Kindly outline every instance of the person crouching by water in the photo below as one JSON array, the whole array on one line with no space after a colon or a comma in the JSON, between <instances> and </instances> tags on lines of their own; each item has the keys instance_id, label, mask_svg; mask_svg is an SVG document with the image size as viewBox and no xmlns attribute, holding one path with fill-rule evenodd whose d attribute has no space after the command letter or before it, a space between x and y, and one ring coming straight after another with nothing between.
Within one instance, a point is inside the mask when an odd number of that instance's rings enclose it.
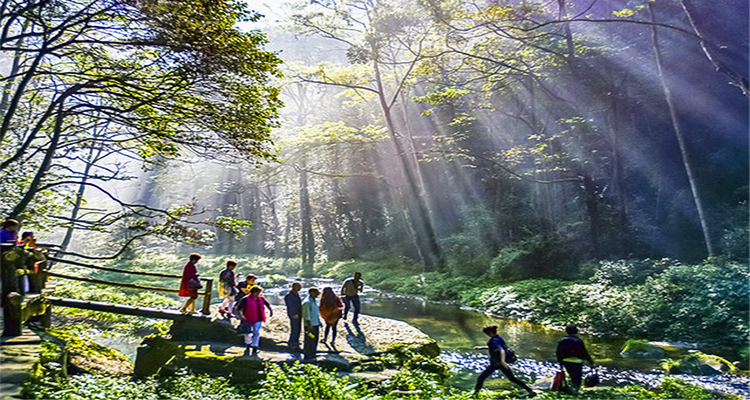
<instances>
[{"instance_id":1,"label":"person crouching by water","mask_svg":"<svg viewBox=\"0 0 750 400\"><path fill-rule=\"evenodd\" d=\"M363 292L364 283L361 279L361 272L355 272L352 277L346 279L341 288L341 294L343 298L345 306L343 317L345 321L351 306L354 308L352 322L354 325L358 325L358 317L360 313L360 300L358 294L359 292Z\"/></svg>"},{"instance_id":2,"label":"person crouching by water","mask_svg":"<svg viewBox=\"0 0 750 400\"><path fill-rule=\"evenodd\" d=\"M305 330L303 352L305 360L311 360L315 358L319 335L319 328L321 324L320 320L319 309L316 299L321 292L315 287L311 287L308 291L308 296L302 304L302 317Z\"/></svg>"},{"instance_id":3,"label":"person crouching by water","mask_svg":"<svg viewBox=\"0 0 750 400\"><path fill-rule=\"evenodd\" d=\"M227 260L224 269L220 272L219 279L219 289L218 287L219 297L224 299L219 309L220 315L227 317L231 317L231 310L233 309L234 299L236 292L236 286L234 270L237 266L237 262L233 260Z\"/></svg>"},{"instance_id":4,"label":"person crouching by water","mask_svg":"<svg viewBox=\"0 0 750 400\"><path fill-rule=\"evenodd\" d=\"M241 319L240 326L240 331L244 333L246 347L245 354L249 356L251 348L253 356L257 355L262 324L267 320L263 306L267 308L269 312L269 316L273 316L273 311L269 303L260 295L263 290L260 286L253 286L250 290L248 295L243 298L238 305L238 311Z\"/></svg>"},{"instance_id":5,"label":"person crouching by water","mask_svg":"<svg viewBox=\"0 0 750 400\"><path fill-rule=\"evenodd\" d=\"M571 382L570 388L574 395L581 388L583 363L585 361L592 367L595 365L585 346L584 342L577 336L578 330L577 326L573 325L569 325L565 327L568 335L559 341L557 346L556 355L558 361L563 369L567 372Z\"/></svg>"},{"instance_id":6,"label":"person crouching by water","mask_svg":"<svg viewBox=\"0 0 750 400\"><path fill-rule=\"evenodd\" d=\"M301 283L294 281L288 294L284 297L287 313L290 323L290 334L288 342L288 345L291 351L296 352L300 351L299 339L301 331L302 321L302 302L299 293L302 287Z\"/></svg>"},{"instance_id":7,"label":"person crouching by water","mask_svg":"<svg viewBox=\"0 0 750 400\"><path fill-rule=\"evenodd\" d=\"M516 378L506 362L506 352L507 346L503 338L497 332L497 326L488 326L483 329L483 333L490 337L487 346L489 349L489 355L490 363L479 376L475 385L474 396L478 395L483 386L484 381L499 369L509 380L527 391L530 397L536 396L536 393L522 381Z\"/></svg>"},{"instance_id":8,"label":"person crouching by water","mask_svg":"<svg viewBox=\"0 0 750 400\"><path fill-rule=\"evenodd\" d=\"M191 314L196 312L194 304L198 296L198 290L200 286L199 276L196 265L202 257L200 254L194 253L189 255L189 260L184 267L178 294L181 297L188 297L184 305L180 308L180 312L184 314Z\"/></svg>"},{"instance_id":9,"label":"person crouching by water","mask_svg":"<svg viewBox=\"0 0 750 400\"><path fill-rule=\"evenodd\" d=\"M320 314L326 324L323 342L326 342L328 337L329 331L332 331L331 343L335 343L337 332L337 324L343 313L344 305L341 299L336 295L331 287L325 287L323 290L320 301Z\"/></svg>"}]
</instances>

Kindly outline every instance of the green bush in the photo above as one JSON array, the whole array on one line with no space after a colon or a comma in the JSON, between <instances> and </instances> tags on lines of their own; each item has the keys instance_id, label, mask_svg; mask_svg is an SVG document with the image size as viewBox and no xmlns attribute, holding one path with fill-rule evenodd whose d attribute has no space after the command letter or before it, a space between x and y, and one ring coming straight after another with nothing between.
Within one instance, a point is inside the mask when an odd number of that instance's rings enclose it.
<instances>
[{"instance_id":1,"label":"green bush","mask_svg":"<svg viewBox=\"0 0 750 400\"><path fill-rule=\"evenodd\" d=\"M545 278L568 277L575 275L577 263L581 260L575 242L570 238L562 236L555 236L547 237L539 235L511 244L501 249L490 263L490 277L504 281L512 281L533 278Z\"/></svg>"},{"instance_id":2,"label":"green bush","mask_svg":"<svg viewBox=\"0 0 750 400\"><path fill-rule=\"evenodd\" d=\"M248 398L236 388L230 386L227 379L200 375L192 375L182 371L172 377L166 378L151 378L144 380L133 380L123 377L114 377L102 375L77 375L63 381L57 380L48 375L25 384L23 394L25 398L42 399L75 400L89 399L94 400L127 399L135 399L154 400L158 399L187 400L209 399L216 400L242 400Z\"/></svg>"},{"instance_id":3,"label":"green bush","mask_svg":"<svg viewBox=\"0 0 750 400\"><path fill-rule=\"evenodd\" d=\"M480 276L484 274L489 266L491 258L487 244L479 237L473 235L463 234L457 234L444 239L441 244L447 263L448 271L456 275L475 276Z\"/></svg>"},{"instance_id":4,"label":"green bush","mask_svg":"<svg viewBox=\"0 0 750 400\"><path fill-rule=\"evenodd\" d=\"M586 330L595 333L658 340L698 342L711 353L723 355L734 360L739 359L739 350L749 341L747 302L750 292L747 267L741 264L716 260L697 265L684 265L665 260L657 261L645 261L639 263L625 262L603 262L607 269L588 283L578 283L558 280L540 279L527 280L483 289L467 289L459 294L465 304L481 308L500 316L557 326L574 323Z\"/></svg>"},{"instance_id":5,"label":"green bush","mask_svg":"<svg viewBox=\"0 0 750 400\"><path fill-rule=\"evenodd\" d=\"M604 285L614 285L621 286L639 284L643 284L649 276L653 276L664 271L673 266L677 265L674 261L669 259L654 260L647 259L643 260L629 260L601 261L595 271L592 281Z\"/></svg>"},{"instance_id":6,"label":"green bush","mask_svg":"<svg viewBox=\"0 0 750 400\"><path fill-rule=\"evenodd\" d=\"M352 383L347 377L341 377L332 372L327 372L315 365L295 363L289 366L274 364L267 364L266 371L266 376L260 383L260 388L254 397L260 400L285 400L289 399L304 400L332 399L353 400L366 397L367 393L356 383Z\"/></svg>"}]
</instances>

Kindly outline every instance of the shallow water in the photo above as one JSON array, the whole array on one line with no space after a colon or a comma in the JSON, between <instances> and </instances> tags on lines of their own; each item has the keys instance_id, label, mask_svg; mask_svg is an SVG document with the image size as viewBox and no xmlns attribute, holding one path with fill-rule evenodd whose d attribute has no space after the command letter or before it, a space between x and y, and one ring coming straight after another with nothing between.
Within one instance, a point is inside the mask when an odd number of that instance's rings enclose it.
<instances>
[{"instance_id":1,"label":"shallow water","mask_svg":"<svg viewBox=\"0 0 750 400\"><path fill-rule=\"evenodd\" d=\"M556 342L565 335L563 332L527 322L496 318L454 303L434 302L415 297L381 292L367 288L361 298L363 314L401 320L413 325L437 341L441 349L443 358L455 364L456 377L452 381L453 385L465 389L473 388L476 377L487 365L487 350L473 350L474 346L485 346L488 338L481 332L484 326L497 325L500 334L519 357L519 361L512 366L515 374L527 382L534 380L549 380L559 368L555 359ZM634 384L645 386L655 386L664 375L659 367L659 359L627 359L619 355L625 340L581 335L598 367L598 372L603 386L623 386ZM731 375L709 376L673 375L678 378L697 384L707 389L729 393L750 399L750 378ZM281 296L286 293L287 288L270 288L264 294L273 303L282 305ZM489 389L512 388L513 384L504 379L487 379L485 387ZM317 280L312 282L319 287L332 286L337 293L339 285L329 280ZM498 378L502 374L492 376Z\"/></svg>"},{"instance_id":2,"label":"shallow water","mask_svg":"<svg viewBox=\"0 0 750 400\"><path fill-rule=\"evenodd\" d=\"M456 365L454 369L455 375L451 382L455 386L465 390L473 388L476 377L487 365L487 350L473 350L474 346L486 346L487 338L481 331L484 326L497 325L501 335L519 356L519 361L512 365L513 372L524 381L548 382L558 369L554 354L557 341L565 334L560 331L529 323L505 319L499 319L471 309L461 307L454 303L433 302L416 297L380 292L368 288L361 297L363 314L402 320L418 328L438 342L444 359ZM603 385L612 386L625 386L631 384L654 387L664 375L659 368L659 360L639 359L627 359L619 356L624 340L581 335L598 366L599 375ZM676 377L711 390L734 394L750 400L750 379L733 375L705 376L673 375ZM94 341L105 346L119 350L135 361L136 349L141 339L132 337L98 337ZM266 289L263 294L273 305L283 304L283 295L287 293L288 287L270 287L263 285ZM498 373L484 383L486 389L511 389L515 386ZM312 283L319 287L332 286L337 293L339 285L329 280L317 280L303 284L308 288Z\"/></svg>"}]
</instances>

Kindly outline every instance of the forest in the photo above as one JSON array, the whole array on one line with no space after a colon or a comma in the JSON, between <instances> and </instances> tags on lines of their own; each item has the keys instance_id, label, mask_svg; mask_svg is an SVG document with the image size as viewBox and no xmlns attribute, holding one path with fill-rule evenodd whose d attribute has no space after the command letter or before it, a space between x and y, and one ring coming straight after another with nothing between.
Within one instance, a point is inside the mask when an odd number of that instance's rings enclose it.
<instances>
[{"instance_id":1,"label":"forest","mask_svg":"<svg viewBox=\"0 0 750 400\"><path fill-rule=\"evenodd\" d=\"M125 269L149 268L155 272L178 272L191 251L207 256L206 274L217 275L224 258L236 258L247 273L340 280L357 270L374 289L457 302L495 315L558 328L574 322L589 334L648 340L686 341L747 367L750 333L748 326L748 149L748 2L727 0L720 5L692 0L323 0L267 4L229 0L1 0L0 5L0 115L0 217L17 219L42 242L59 245L58 256ZM60 291L87 296L111 296L95 286L61 283Z\"/></svg>"}]
</instances>

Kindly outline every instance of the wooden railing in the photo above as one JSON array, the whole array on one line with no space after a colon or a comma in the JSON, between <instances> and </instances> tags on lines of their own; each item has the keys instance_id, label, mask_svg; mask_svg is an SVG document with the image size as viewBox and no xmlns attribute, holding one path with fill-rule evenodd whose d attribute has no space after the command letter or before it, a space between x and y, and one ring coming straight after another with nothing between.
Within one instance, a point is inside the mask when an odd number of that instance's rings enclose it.
<instances>
[{"instance_id":1,"label":"wooden railing","mask_svg":"<svg viewBox=\"0 0 750 400\"><path fill-rule=\"evenodd\" d=\"M46 259L41 252L26 251L20 248L13 248L0 251L0 295L2 299L3 321L3 336L18 336L22 334L22 327L23 323L36 318L45 326L49 326L51 319L51 315L48 304L44 301L44 297L54 291L54 285L47 285L46 264ZM24 280L24 276L29 285L29 295L24 289Z\"/></svg>"},{"instance_id":2,"label":"wooden railing","mask_svg":"<svg viewBox=\"0 0 750 400\"><path fill-rule=\"evenodd\" d=\"M178 289L108 281L104 280L70 275L49 271L47 267L51 262L67 264L90 269L127 274L170 279L181 279L181 275L155 273L136 271L130 271L100 266L53 257L48 257L36 263L33 270L28 269L28 259L10 262L4 258L0 265L2 278L1 287L3 318L3 336L16 336L21 334L22 324L33 318L40 318L43 325L49 327L52 306L45 300L54 293L54 286L48 278L53 277L111 286L156 292L179 293ZM198 292L198 296L203 296L202 315L210 314L211 295L213 283L213 278L199 278L204 284L204 290ZM21 276L18 271L23 271L29 278L32 293L25 294L17 277Z\"/></svg>"},{"instance_id":3,"label":"wooden railing","mask_svg":"<svg viewBox=\"0 0 750 400\"><path fill-rule=\"evenodd\" d=\"M171 293L179 293L179 289L166 288L108 281L84 277L79 277L48 271L49 276L91 283L127 288L149 291ZM52 257L48 257L48 260L58 263L63 263L76 266L104 271L135 275L174 279L181 279L182 275L156 273L137 271L131 271L94 265ZM211 295L213 283L213 278L209 277L208 278L200 277L199 279L204 282L204 290L198 292L198 296L203 296L203 303L201 313L205 315L210 314Z\"/></svg>"}]
</instances>

